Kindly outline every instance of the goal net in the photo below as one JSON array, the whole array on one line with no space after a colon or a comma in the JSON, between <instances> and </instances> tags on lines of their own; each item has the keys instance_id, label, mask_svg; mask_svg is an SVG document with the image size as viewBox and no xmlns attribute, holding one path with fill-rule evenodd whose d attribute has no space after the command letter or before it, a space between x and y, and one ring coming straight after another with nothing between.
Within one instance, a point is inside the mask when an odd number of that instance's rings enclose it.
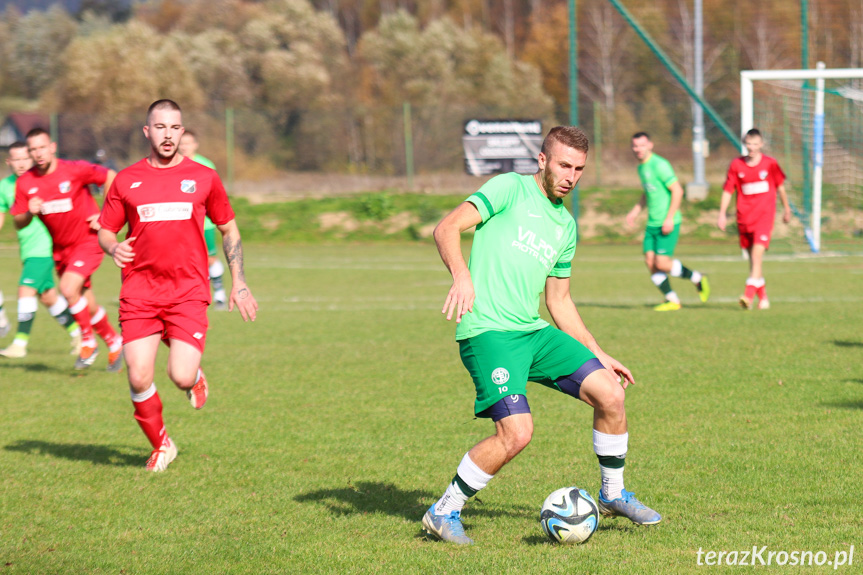
<instances>
[{"instance_id":1,"label":"goal net","mask_svg":"<svg viewBox=\"0 0 863 575\"><path fill-rule=\"evenodd\" d=\"M863 224L863 69L826 69L821 62L815 70L761 70L741 72L741 134L756 126L766 140L765 152L778 160L787 177L786 187L796 220L792 228L798 230L789 239L793 250L822 251L822 236L848 237L860 235Z\"/></svg>"}]
</instances>

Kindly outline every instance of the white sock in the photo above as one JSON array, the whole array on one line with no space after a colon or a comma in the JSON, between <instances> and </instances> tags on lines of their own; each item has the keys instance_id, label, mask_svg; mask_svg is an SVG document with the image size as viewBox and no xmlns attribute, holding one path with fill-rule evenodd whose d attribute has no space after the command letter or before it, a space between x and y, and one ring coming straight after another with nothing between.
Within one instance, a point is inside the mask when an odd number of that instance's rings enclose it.
<instances>
[{"instance_id":1,"label":"white sock","mask_svg":"<svg viewBox=\"0 0 863 575\"><path fill-rule=\"evenodd\" d=\"M91 325L94 325L100 321L106 316L106 312L103 307L99 306L96 313L91 316Z\"/></svg>"},{"instance_id":2,"label":"white sock","mask_svg":"<svg viewBox=\"0 0 863 575\"><path fill-rule=\"evenodd\" d=\"M18 300L18 309L19 321L29 321L38 309L38 301L36 297L23 297ZM22 316L31 316L29 317L20 317Z\"/></svg>"},{"instance_id":3,"label":"white sock","mask_svg":"<svg viewBox=\"0 0 863 575\"><path fill-rule=\"evenodd\" d=\"M68 302L63 296L59 296L56 302L48 308L50 313L52 317L56 317L68 308Z\"/></svg>"},{"instance_id":4,"label":"white sock","mask_svg":"<svg viewBox=\"0 0 863 575\"><path fill-rule=\"evenodd\" d=\"M214 296L213 297L215 301L224 303L226 300L226 291L223 289L219 289L214 292Z\"/></svg>"},{"instance_id":5,"label":"white sock","mask_svg":"<svg viewBox=\"0 0 863 575\"><path fill-rule=\"evenodd\" d=\"M117 335L109 346L109 351L113 353L119 350L123 347L123 340L121 335Z\"/></svg>"},{"instance_id":6,"label":"white sock","mask_svg":"<svg viewBox=\"0 0 863 575\"><path fill-rule=\"evenodd\" d=\"M69 306L70 312L73 316L88 307L88 300L84 297L80 297L78 301L73 305ZM92 324L92 318L91 321Z\"/></svg>"},{"instance_id":7,"label":"white sock","mask_svg":"<svg viewBox=\"0 0 863 575\"><path fill-rule=\"evenodd\" d=\"M483 471L470 459L469 454L465 454L457 469L457 475L450 484L441 498L434 506L434 514L439 515L448 515L454 511L461 511L468 499L486 486L493 477ZM462 481L471 492L466 494L458 479Z\"/></svg>"},{"instance_id":8,"label":"white sock","mask_svg":"<svg viewBox=\"0 0 863 575\"><path fill-rule=\"evenodd\" d=\"M224 267L220 260L218 260L209 266L208 270L210 278L214 278L221 277L224 273Z\"/></svg>"},{"instance_id":9,"label":"white sock","mask_svg":"<svg viewBox=\"0 0 863 575\"><path fill-rule=\"evenodd\" d=\"M593 429L594 450L597 456L608 457L625 458L628 447L628 433L617 435L606 434ZM624 487L623 473L625 467L613 468L600 465L602 488L602 496L607 500L612 500L621 497L621 492Z\"/></svg>"},{"instance_id":10,"label":"white sock","mask_svg":"<svg viewBox=\"0 0 863 575\"><path fill-rule=\"evenodd\" d=\"M702 277L701 273L697 271L693 271L690 279L692 283L697 285L701 281Z\"/></svg>"},{"instance_id":11,"label":"white sock","mask_svg":"<svg viewBox=\"0 0 863 575\"><path fill-rule=\"evenodd\" d=\"M157 391L154 381L149 388L145 391L141 393L136 393L130 389L131 398L133 402L138 403L145 401L155 395Z\"/></svg>"}]
</instances>

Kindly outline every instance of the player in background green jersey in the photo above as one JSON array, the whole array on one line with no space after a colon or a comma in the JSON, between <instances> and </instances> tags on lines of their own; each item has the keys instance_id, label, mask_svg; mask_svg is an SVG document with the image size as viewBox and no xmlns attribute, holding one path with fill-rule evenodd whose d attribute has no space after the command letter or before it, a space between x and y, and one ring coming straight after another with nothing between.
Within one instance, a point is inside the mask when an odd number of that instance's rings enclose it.
<instances>
[{"instance_id":1,"label":"player in background green jersey","mask_svg":"<svg viewBox=\"0 0 863 575\"><path fill-rule=\"evenodd\" d=\"M219 258L216 243L216 225L205 215L204 226L204 232L208 253L208 261L210 280L213 291L213 309L220 311L227 311L226 294L223 279L224 267ZM200 164L215 170L216 166L211 160L197 153L199 143L196 134L192 131L187 129L181 138L179 149L180 154Z\"/></svg>"},{"instance_id":2,"label":"player in background green jersey","mask_svg":"<svg viewBox=\"0 0 863 575\"><path fill-rule=\"evenodd\" d=\"M664 295L665 302L654 307L655 311L675 311L681 308L679 296L672 290L668 276L689 279L695 286L703 303L709 298L710 289L707 277L682 265L679 259L673 257L678 239L682 217L679 209L683 196L683 190L670 163L664 158L653 153L653 143L646 132L638 132L632 136L632 150L639 163L638 171L644 192L639 201L626 216L626 224L630 227L634 226L637 217L646 205L648 214L643 247L646 266L651 274L651 279Z\"/></svg>"},{"instance_id":3,"label":"player in background green jersey","mask_svg":"<svg viewBox=\"0 0 863 575\"><path fill-rule=\"evenodd\" d=\"M624 389L635 380L625 366L604 352L585 326L570 295L571 260L576 249L576 224L562 202L582 176L587 157L588 139L579 128L558 126L547 134L538 157L539 171L533 175L503 174L491 179L439 223L434 232L436 245L453 281L442 310L449 321L455 316L461 358L476 387L475 416L493 420L496 432L471 448L458 465L455 476L439 500L430 507L422 519L423 527L432 537L457 544L473 543L465 534L459 514L469 498L485 487L497 472L527 446L533 435L533 421L525 392L528 379L578 399L593 407L593 442L599 462L602 485L598 500L600 512L607 516L623 515L638 524L656 524L662 517L638 501L633 493L624 489L623 474L628 439ZM460 245L461 233L476 226L469 263L464 262ZM553 327L539 316L539 296L544 291L547 308L557 327Z\"/></svg>"},{"instance_id":4,"label":"player in background green jersey","mask_svg":"<svg viewBox=\"0 0 863 575\"><path fill-rule=\"evenodd\" d=\"M26 357L30 333L37 309L37 296L61 326L66 329L72 340L72 355L78 355L81 340L79 327L69 311L67 301L57 292L53 278L54 263L52 253L52 242L51 237L41 220L34 218L28 226L17 231L21 259L23 263L23 270L19 281L18 296L18 329L11 345L0 351L0 355L10 358ZM33 164L25 142L16 142L9 146L6 163L14 173L0 181L0 229L15 198L15 183L18 177L29 169ZM0 338L8 332L8 323L6 330L0 329ZM2 309L2 294L0 294L0 309Z\"/></svg>"}]
</instances>

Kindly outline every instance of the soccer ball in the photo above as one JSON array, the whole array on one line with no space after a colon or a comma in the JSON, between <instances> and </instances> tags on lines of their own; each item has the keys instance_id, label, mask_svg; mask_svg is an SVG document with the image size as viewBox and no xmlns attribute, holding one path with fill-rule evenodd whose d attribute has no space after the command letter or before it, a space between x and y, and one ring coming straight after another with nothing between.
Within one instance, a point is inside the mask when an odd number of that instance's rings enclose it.
<instances>
[{"instance_id":1,"label":"soccer ball","mask_svg":"<svg viewBox=\"0 0 863 575\"><path fill-rule=\"evenodd\" d=\"M598 507L594 500L586 490L575 487L566 487L555 491L548 496L542 505L540 517L540 523L544 532L553 542L571 544L583 543L589 539L595 531L598 525L599 517Z\"/></svg>"}]
</instances>

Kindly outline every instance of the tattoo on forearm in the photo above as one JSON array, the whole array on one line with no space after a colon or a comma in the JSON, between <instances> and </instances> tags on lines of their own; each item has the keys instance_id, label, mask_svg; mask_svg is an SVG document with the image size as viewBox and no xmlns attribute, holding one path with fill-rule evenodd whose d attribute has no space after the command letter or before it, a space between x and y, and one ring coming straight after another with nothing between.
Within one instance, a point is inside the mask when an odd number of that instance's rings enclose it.
<instances>
[{"instance_id":1,"label":"tattoo on forearm","mask_svg":"<svg viewBox=\"0 0 863 575\"><path fill-rule=\"evenodd\" d=\"M243 254L242 243L239 238L235 240L229 236L223 238L223 247L229 268L236 278L245 282L243 260Z\"/></svg>"}]
</instances>

